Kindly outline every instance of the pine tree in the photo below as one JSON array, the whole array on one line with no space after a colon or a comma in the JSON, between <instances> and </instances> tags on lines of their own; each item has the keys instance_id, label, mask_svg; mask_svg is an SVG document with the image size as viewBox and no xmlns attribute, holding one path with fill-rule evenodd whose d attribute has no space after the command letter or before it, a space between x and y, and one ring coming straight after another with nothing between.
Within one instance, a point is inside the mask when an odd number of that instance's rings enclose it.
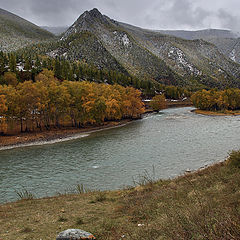
<instances>
[{"instance_id":1,"label":"pine tree","mask_svg":"<svg viewBox=\"0 0 240 240\"><path fill-rule=\"evenodd\" d=\"M3 56L0 56L0 75L3 75L5 70L5 65Z\"/></svg>"},{"instance_id":2,"label":"pine tree","mask_svg":"<svg viewBox=\"0 0 240 240\"><path fill-rule=\"evenodd\" d=\"M11 54L10 56L9 63L9 67L11 72L16 72L16 59L15 55Z\"/></svg>"},{"instance_id":3,"label":"pine tree","mask_svg":"<svg viewBox=\"0 0 240 240\"><path fill-rule=\"evenodd\" d=\"M59 79L62 79L62 77L61 64L58 58L55 59L54 73L55 77Z\"/></svg>"},{"instance_id":4,"label":"pine tree","mask_svg":"<svg viewBox=\"0 0 240 240\"><path fill-rule=\"evenodd\" d=\"M25 63L24 68L26 71L30 71L32 68L32 62L30 58L28 57L26 58L25 59Z\"/></svg>"}]
</instances>

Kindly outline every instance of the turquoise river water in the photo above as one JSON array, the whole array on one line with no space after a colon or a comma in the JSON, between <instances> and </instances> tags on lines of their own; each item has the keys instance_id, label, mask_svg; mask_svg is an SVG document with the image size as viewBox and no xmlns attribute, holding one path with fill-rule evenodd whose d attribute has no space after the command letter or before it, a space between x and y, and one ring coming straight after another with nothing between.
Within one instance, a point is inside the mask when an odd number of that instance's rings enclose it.
<instances>
[{"instance_id":1,"label":"turquoise river water","mask_svg":"<svg viewBox=\"0 0 240 240\"><path fill-rule=\"evenodd\" d=\"M82 184L89 189L101 190L122 188L131 185L147 172L154 178L153 165L156 178L171 178L184 173L187 169L193 170L224 160L232 149L240 149L240 116L203 116L191 112L191 107L180 108L167 109L157 114L151 114L140 120L134 121L124 126L82 135L75 139L55 143L29 146L22 146L17 148L0 150L0 202L16 201L18 197L16 193L24 188L33 193L38 197L50 196L72 190L78 184Z\"/></svg>"}]
</instances>

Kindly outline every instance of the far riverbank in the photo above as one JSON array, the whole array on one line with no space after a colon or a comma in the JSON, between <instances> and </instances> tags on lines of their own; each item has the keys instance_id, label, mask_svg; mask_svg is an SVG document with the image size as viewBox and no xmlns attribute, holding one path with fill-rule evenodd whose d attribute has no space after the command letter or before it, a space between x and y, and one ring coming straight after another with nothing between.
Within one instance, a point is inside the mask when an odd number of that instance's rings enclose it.
<instances>
[{"instance_id":1,"label":"far riverbank","mask_svg":"<svg viewBox=\"0 0 240 240\"><path fill-rule=\"evenodd\" d=\"M240 111L226 111L222 112L216 111L209 111L197 109L193 110L193 112L197 113L195 114L200 114L210 116L238 116L240 115Z\"/></svg>"}]
</instances>

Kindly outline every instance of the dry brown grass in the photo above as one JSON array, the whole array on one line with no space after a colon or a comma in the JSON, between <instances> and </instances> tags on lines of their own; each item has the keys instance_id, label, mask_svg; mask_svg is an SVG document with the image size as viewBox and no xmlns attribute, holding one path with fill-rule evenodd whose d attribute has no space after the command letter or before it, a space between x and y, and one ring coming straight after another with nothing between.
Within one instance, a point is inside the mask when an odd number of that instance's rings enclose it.
<instances>
[{"instance_id":1,"label":"dry brown grass","mask_svg":"<svg viewBox=\"0 0 240 240\"><path fill-rule=\"evenodd\" d=\"M143 240L178 239L207 239L215 240L240 239L240 169L221 163L200 171L182 176L173 180L150 182L140 187L118 191L106 192L102 193L98 192L94 192L74 195L64 195L56 197L32 200L26 200L5 204L0 206L0 238L10 240L21 239L37 240L42 239L46 240L55 239L58 232L70 228L79 228L91 232L99 239L107 240L110 239L116 240L123 239Z\"/></svg>"}]
</instances>

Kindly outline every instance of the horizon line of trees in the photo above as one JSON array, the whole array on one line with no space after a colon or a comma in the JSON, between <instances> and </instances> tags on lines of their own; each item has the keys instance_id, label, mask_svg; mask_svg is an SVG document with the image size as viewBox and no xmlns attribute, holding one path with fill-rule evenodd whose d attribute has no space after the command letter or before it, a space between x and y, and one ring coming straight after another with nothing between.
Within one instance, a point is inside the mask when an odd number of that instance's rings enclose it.
<instances>
[{"instance_id":1,"label":"horizon line of trees","mask_svg":"<svg viewBox=\"0 0 240 240\"><path fill-rule=\"evenodd\" d=\"M124 87L117 84L113 85L83 81L79 82L75 81L61 81L54 76L55 72L45 69L36 76L35 81L27 81L13 85L0 85L0 132L7 133L7 122L15 126L20 123L21 132L48 129L52 127L58 127L62 126L66 123L70 123L74 127L81 127L94 124L101 124L105 121L112 120L119 120L125 118L139 118L144 111L144 105L141 99L141 92L131 87Z\"/></svg>"},{"instance_id":2,"label":"horizon line of trees","mask_svg":"<svg viewBox=\"0 0 240 240\"><path fill-rule=\"evenodd\" d=\"M229 89L223 90L221 91L214 89L208 91L206 90L199 91L193 94L191 98L192 101L195 107L202 110L214 111L229 110L240 110L240 89L235 88L231 88Z\"/></svg>"}]
</instances>

